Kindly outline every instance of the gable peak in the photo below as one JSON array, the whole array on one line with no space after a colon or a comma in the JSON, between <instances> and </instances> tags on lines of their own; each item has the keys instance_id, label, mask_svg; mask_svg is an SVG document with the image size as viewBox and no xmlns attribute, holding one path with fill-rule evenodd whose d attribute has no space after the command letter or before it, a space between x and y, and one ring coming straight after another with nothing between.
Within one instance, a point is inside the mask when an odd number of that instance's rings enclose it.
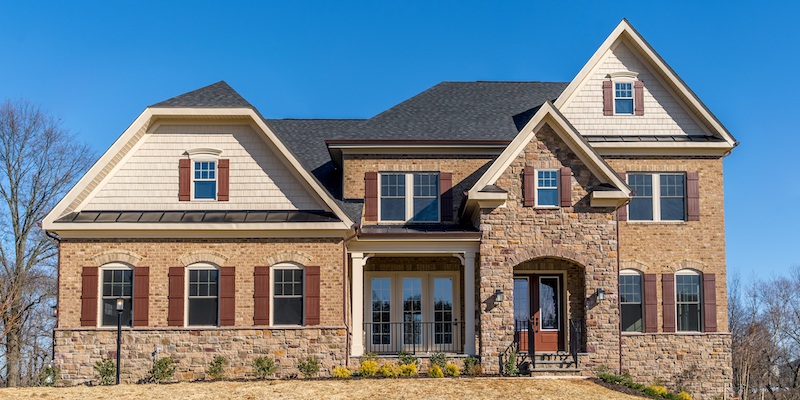
<instances>
[{"instance_id":1,"label":"gable peak","mask_svg":"<svg viewBox=\"0 0 800 400\"><path fill-rule=\"evenodd\" d=\"M254 108L251 104L223 80L215 83L163 101L152 105L149 107L228 107L235 108L239 107Z\"/></svg>"}]
</instances>

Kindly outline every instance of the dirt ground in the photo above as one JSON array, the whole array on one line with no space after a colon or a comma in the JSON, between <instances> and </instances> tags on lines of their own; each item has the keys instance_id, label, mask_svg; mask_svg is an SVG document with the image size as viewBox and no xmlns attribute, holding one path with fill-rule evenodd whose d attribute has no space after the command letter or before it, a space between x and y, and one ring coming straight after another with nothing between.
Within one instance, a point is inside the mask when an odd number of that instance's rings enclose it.
<instances>
[{"instance_id":1,"label":"dirt ground","mask_svg":"<svg viewBox=\"0 0 800 400\"><path fill-rule=\"evenodd\" d=\"M149 399L165 400L188 399L300 399L305 400L328 399L450 399L458 400L475 399L512 399L593 400L598 399L641 400L641 398L616 392L586 380L576 379L540 379L518 378L504 379L500 378L486 379L459 378L455 379L407 379L317 380L313 381L293 380L272 380L256 382L204 382L157 385L126 385L102 387L38 388L22 388L0 389L0 399L64 399L68 400Z\"/></svg>"}]
</instances>

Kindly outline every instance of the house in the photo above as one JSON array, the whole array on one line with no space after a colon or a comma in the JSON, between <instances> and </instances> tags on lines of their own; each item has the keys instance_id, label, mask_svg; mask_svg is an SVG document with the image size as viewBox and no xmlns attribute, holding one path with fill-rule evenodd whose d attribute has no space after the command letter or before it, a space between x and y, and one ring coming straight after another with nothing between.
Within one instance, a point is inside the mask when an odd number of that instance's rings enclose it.
<instances>
[{"instance_id":1,"label":"house","mask_svg":"<svg viewBox=\"0 0 800 400\"><path fill-rule=\"evenodd\" d=\"M335 366L353 364L366 351L391 359L404 349L422 357L441 350L457 360L466 355L479 355L485 372L497 374L515 345L531 374L590 374L598 365L627 372L643 383L658 377L704 397L725 393L731 386L731 357L727 318L722 159L739 143L627 21L622 21L571 82L444 82L368 120L268 120L223 81L147 107L45 219L42 227L60 237L59 311L54 354L65 380L75 384L93 379L92 363L115 353L116 299L123 299L122 380L134 381L146 375L154 353L179 359L179 379L199 379L213 355L224 354L231 361L230 377L246 377L256 355L274 356L284 377L295 372L298 357L319 357L325 374Z\"/></svg>"}]
</instances>

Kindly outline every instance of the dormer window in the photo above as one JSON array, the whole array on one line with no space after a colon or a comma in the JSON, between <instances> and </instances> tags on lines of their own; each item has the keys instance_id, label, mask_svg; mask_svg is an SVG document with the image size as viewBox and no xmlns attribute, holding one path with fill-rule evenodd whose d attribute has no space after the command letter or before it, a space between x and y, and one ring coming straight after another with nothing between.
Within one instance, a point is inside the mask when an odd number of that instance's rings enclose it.
<instances>
[{"instance_id":1,"label":"dormer window","mask_svg":"<svg viewBox=\"0 0 800 400\"><path fill-rule=\"evenodd\" d=\"M189 157L181 159L179 165L179 201L206 200L229 201L229 160L220 158L221 150L206 148L199 148L185 151Z\"/></svg>"},{"instance_id":2,"label":"dormer window","mask_svg":"<svg viewBox=\"0 0 800 400\"><path fill-rule=\"evenodd\" d=\"M402 222L439 222L440 218L439 213L439 173L380 173L380 221L385 222L393 221Z\"/></svg>"},{"instance_id":3,"label":"dormer window","mask_svg":"<svg viewBox=\"0 0 800 400\"><path fill-rule=\"evenodd\" d=\"M614 110L614 114L633 114L633 83L615 83Z\"/></svg>"},{"instance_id":4,"label":"dormer window","mask_svg":"<svg viewBox=\"0 0 800 400\"><path fill-rule=\"evenodd\" d=\"M193 185L194 199L216 199L216 189L217 185L216 176L216 161L194 161L194 174Z\"/></svg>"},{"instance_id":5,"label":"dormer window","mask_svg":"<svg viewBox=\"0 0 800 400\"><path fill-rule=\"evenodd\" d=\"M631 71L620 71L609 74L610 80L603 81L603 107L604 115L644 115L644 86L642 81L638 80L638 73Z\"/></svg>"}]
</instances>

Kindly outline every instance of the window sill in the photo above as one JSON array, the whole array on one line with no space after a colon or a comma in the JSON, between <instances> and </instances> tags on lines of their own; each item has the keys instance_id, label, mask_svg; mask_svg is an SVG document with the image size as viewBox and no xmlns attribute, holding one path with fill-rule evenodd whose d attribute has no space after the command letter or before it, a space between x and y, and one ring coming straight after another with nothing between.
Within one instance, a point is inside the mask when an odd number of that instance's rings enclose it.
<instances>
[{"instance_id":1,"label":"window sill","mask_svg":"<svg viewBox=\"0 0 800 400\"><path fill-rule=\"evenodd\" d=\"M561 208L563 207L557 206L534 206L534 209L541 209L552 210L556 210Z\"/></svg>"},{"instance_id":2,"label":"window sill","mask_svg":"<svg viewBox=\"0 0 800 400\"><path fill-rule=\"evenodd\" d=\"M218 200L216 198L212 199L198 199L194 198L190 200L192 201L199 202L214 202Z\"/></svg>"},{"instance_id":3,"label":"window sill","mask_svg":"<svg viewBox=\"0 0 800 400\"><path fill-rule=\"evenodd\" d=\"M622 336L635 336L658 335L671 335L692 336L715 335L730 335L730 332L709 332L687 331L680 331L676 332L622 332Z\"/></svg>"},{"instance_id":4,"label":"window sill","mask_svg":"<svg viewBox=\"0 0 800 400\"><path fill-rule=\"evenodd\" d=\"M672 225L676 225L687 224L687 221L651 221L629 220L625 221L626 222L634 224L653 224Z\"/></svg>"}]
</instances>

